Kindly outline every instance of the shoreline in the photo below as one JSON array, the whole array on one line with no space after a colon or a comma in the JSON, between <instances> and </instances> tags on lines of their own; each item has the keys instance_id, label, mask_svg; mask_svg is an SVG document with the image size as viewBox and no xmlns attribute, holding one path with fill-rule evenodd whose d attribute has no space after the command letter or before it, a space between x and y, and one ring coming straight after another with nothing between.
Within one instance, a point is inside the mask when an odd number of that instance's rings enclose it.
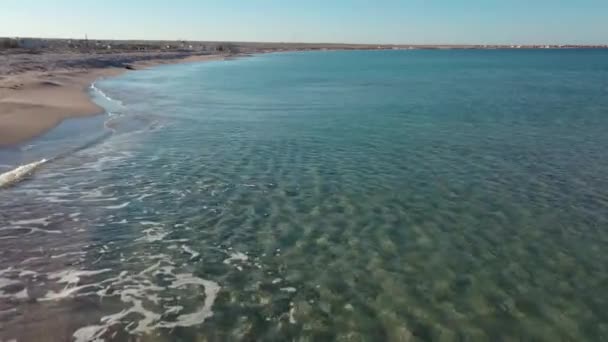
<instances>
[{"instance_id":1,"label":"shoreline","mask_svg":"<svg viewBox=\"0 0 608 342\"><path fill-rule=\"evenodd\" d=\"M27 70L21 71L17 68L16 72L0 77L0 148L10 148L39 137L54 128L66 119L91 116L103 114L105 110L94 103L88 92L89 87L97 80L101 78L118 76L128 71L135 71L166 64L175 64L224 60L230 56L217 54L209 55L195 55L155 58L148 59L146 55L141 55L142 59L122 61L123 67L118 66L114 63L92 68L74 68L66 67L54 68L50 67L46 70L37 71Z\"/></svg>"},{"instance_id":2,"label":"shoreline","mask_svg":"<svg viewBox=\"0 0 608 342\"><path fill-rule=\"evenodd\" d=\"M327 47L322 49L301 50L297 49L269 50L261 49L232 54L226 53L202 54L178 52L150 52L136 53L122 52L114 54L49 53L53 58L47 58L47 53L35 54L0 55L0 111L0 149L15 147L38 137L50 131L66 119L92 116L105 113L105 109L95 104L88 93L88 89L97 79L117 76L129 71L135 71L161 65L223 60L253 54L305 52L372 51L394 51L394 49L372 49ZM435 50L442 50L441 46L435 46Z\"/></svg>"}]
</instances>

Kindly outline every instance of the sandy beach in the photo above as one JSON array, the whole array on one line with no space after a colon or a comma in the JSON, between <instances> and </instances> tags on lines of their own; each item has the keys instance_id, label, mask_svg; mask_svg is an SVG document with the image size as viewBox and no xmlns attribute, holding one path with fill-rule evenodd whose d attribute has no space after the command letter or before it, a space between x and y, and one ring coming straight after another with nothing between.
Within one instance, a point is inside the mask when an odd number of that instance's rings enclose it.
<instances>
[{"instance_id":1,"label":"sandy beach","mask_svg":"<svg viewBox=\"0 0 608 342\"><path fill-rule=\"evenodd\" d=\"M178 53L124 53L103 55L87 54L47 54L35 55L31 54L0 56L0 60L4 59L0 65L0 148L18 144L40 135L59 124L63 119L100 114L104 110L92 102L87 92L88 86L98 78L115 76L128 71L140 69L162 64L207 61L223 59L225 55L198 55Z\"/></svg>"}]
</instances>

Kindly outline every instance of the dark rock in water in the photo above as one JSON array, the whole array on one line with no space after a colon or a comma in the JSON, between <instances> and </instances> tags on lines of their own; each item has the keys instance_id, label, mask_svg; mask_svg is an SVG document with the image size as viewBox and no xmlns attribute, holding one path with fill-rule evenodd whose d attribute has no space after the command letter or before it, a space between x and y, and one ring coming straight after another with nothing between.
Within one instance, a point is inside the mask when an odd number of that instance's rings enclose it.
<instances>
[{"instance_id":1,"label":"dark rock in water","mask_svg":"<svg viewBox=\"0 0 608 342\"><path fill-rule=\"evenodd\" d=\"M127 65L126 64L125 69L132 70L136 70L135 67L134 67L130 65Z\"/></svg>"}]
</instances>

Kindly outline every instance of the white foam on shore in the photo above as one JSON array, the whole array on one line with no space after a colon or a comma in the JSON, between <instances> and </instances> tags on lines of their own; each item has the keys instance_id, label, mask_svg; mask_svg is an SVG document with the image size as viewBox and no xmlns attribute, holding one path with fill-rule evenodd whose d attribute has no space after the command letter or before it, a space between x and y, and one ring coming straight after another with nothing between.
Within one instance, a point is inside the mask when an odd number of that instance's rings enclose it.
<instances>
[{"instance_id":1,"label":"white foam on shore","mask_svg":"<svg viewBox=\"0 0 608 342\"><path fill-rule=\"evenodd\" d=\"M209 318L213 316L212 308L221 287L215 282L198 277L190 273L176 273L176 268L167 255L161 254L156 256L159 261L138 273L130 274L126 271L121 272L118 276L106 279L96 284L105 287L95 293L101 298L108 297L119 297L121 302L129 305L121 311L102 317L98 323L78 329L73 336L76 341L82 341L101 340L108 332L112 326L121 324L126 332L133 335L148 334L162 328L188 327L202 324ZM168 302L165 292L168 288L189 293L204 293L204 299L199 307L187 312L184 306L175 304L165 305L160 304ZM157 279L160 275L171 280L170 284L163 286L156 285L153 279ZM175 317L168 320L165 318L169 315Z\"/></svg>"},{"instance_id":2,"label":"white foam on shore","mask_svg":"<svg viewBox=\"0 0 608 342\"><path fill-rule=\"evenodd\" d=\"M230 253L230 257L223 260L223 263L229 265L233 265L237 270L242 271L243 267L239 264L246 264L249 258L246 254L239 252L232 252L234 253ZM234 265L234 264L235 262L240 263L236 265Z\"/></svg>"},{"instance_id":3,"label":"white foam on shore","mask_svg":"<svg viewBox=\"0 0 608 342\"><path fill-rule=\"evenodd\" d=\"M88 326L78 329L73 335L75 342L81 342L100 341L101 336L106 332L107 328L106 326L98 325L92 325Z\"/></svg>"},{"instance_id":4,"label":"white foam on shore","mask_svg":"<svg viewBox=\"0 0 608 342\"><path fill-rule=\"evenodd\" d=\"M31 257L27 258L20 262L20 264L23 264L38 260L45 259L47 258L43 256L39 256L41 257Z\"/></svg>"},{"instance_id":5,"label":"white foam on shore","mask_svg":"<svg viewBox=\"0 0 608 342\"><path fill-rule=\"evenodd\" d=\"M295 318L295 310L296 312L295 306L292 301L292 303L290 303L289 318L290 325L291 324L296 324L297 322Z\"/></svg>"},{"instance_id":6,"label":"white foam on shore","mask_svg":"<svg viewBox=\"0 0 608 342\"><path fill-rule=\"evenodd\" d=\"M230 257L224 260L223 261L224 264L231 264L236 261L244 262L248 260L248 256L246 254L239 252L235 252L230 254Z\"/></svg>"},{"instance_id":7,"label":"white foam on shore","mask_svg":"<svg viewBox=\"0 0 608 342\"><path fill-rule=\"evenodd\" d=\"M91 190L86 193L80 197L80 200L92 199L96 201L107 200L116 200L117 198L103 193L100 189L94 189L96 190Z\"/></svg>"},{"instance_id":8,"label":"white foam on shore","mask_svg":"<svg viewBox=\"0 0 608 342\"><path fill-rule=\"evenodd\" d=\"M27 288L24 288L24 289L13 295L12 298L16 299L20 299L25 300L23 299L28 299L29 297L28 293Z\"/></svg>"},{"instance_id":9,"label":"white foam on shore","mask_svg":"<svg viewBox=\"0 0 608 342\"><path fill-rule=\"evenodd\" d=\"M60 198L56 196L43 196L45 197L41 198L50 203L64 203L73 202L73 200L65 199Z\"/></svg>"},{"instance_id":10,"label":"white foam on shore","mask_svg":"<svg viewBox=\"0 0 608 342\"><path fill-rule=\"evenodd\" d=\"M27 235L34 234L32 233L38 232L46 234L63 234L63 232L58 230L48 230L31 227L29 228L30 232L25 235Z\"/></svg>"},{"instance_id":11,"label":"white foam on shore","mask_svg":"<svg viewBox=\"0 0 608 342\"><path fill-rule=\"evenodd\" d=\"M69 283L67 284L75 283L79 283L80 277L97 275L111 271L111 269L91 270L76 270L70 269L68 270L64 270L52 273L47 276L48 279L58 279L57 282L60 283Z\"/></svg>"},{"instance_id":12,"label":"white foam on shore","mask_svg":"<svg viewBox=\"0 0 608 342\"><path fill-rule=\"evenodd\" d=\"M196 311L192 313L179 315L174 322L162 322L158 325L163 328L186 327L200 325L207 319L213 316L212 306L221 288L218 284L212 281L196 277L191 274L178 274L175 281L169 286L172 288L180 288L189 285L196 285L204 287L205 299L203 305Z\"/></svg>"},{"instance_id":13,"label":"white foam on shore","mask_svg":"<svg viewBox=\"0 0 608 342\"><path fill-rule=\"evenodd\" d=\"M162 228L158 227L154 227L156 228L151 228L143 230L142 232L146 234L145 236L137 239L136 241L139 241L154 242L163 240L169 233L165 231Z\"/></svg>"},{"instance_id":14,"label":"white foam on shore","mask_svg":"<svg viewBox=\"0 0 608 342\"><path fill-rule=\"evenodd\" d=\"M148 226L156 226L163 225L159 222L151 221L141 221L139 222L141 225Z\"/></svg>"},{"instance_id":15,"label":"white foam on shore","mask_svg":"<svg viewBox=\"0 0 608 342\"><path fill-rule=\"evenodd\" d=\"M52 216L46 216L48 217L44 217L35 219L26 219L24 220L10 221L11 226L12 225L20 226L27 225L41 225L46 227L50 224L50 220Z\"/></svg>"},{"instance_id":16,"label":"white foam on shore","mask_svg":"<svg viewBox=\"0 0 608 342\"><path fill-rule=\"evenodd\" d=\"M20 278L25 277L32 276L34 277L38 275L38 272L29 270L21 270L19 274L18 275Z\"/></svg>"},{"instance_id":17,"label":"white foam on shore","mask_svg":"<svg viewBox=\"0 0 608 342\"><path fill-rule=\"evenodd\" d=\"M201 254L193 250L188 246L186 245L182 245L181 247L183 251L191 255L190 260L196 259Z\"/></svg>"},{"instance_id":18,"label":"white foam on shore","mask_svg":"<svg viewBox=\"0 0 608 342\"><path fill-rule=\"evenodd\" d=\"M48 161L46 159L42 159L42 160L31 163L30 164L22 165L10 171L0 174L0 188L8 187L15 184L19 182L34 172L42 165Z\"/></svg>"},{"instance_id":19,"label":"white foam on shore","mask_svg":"<svg viewBox=\"0 0 608 342\"><path fill-rule=\"evenodd\" d=\"M141 201L146 198L149 197L153 196L153 194L144 194L136 198L137 201Z\"/></svg>"},{"instance_id":20,"label":"white foam on shore","mask_svg":"<svg viewBox=\"0 0 608 342\"><path fill-rule=\"evenodd\" d=\"M77 251L75 252L68 252L56 255L51 255L50 258L53 259L62 258L70 256L80 255L81 256L86 254L86 252L82 251Z\"/></svg>"},{"instance_id":21,"label":"white foam on shore","mask_svg":"<svg viewBox=\"0 0 608 342\"><path fill-rule=\"evenodd\" d=\"M112 206L108 206L105 207L103 208L113 210L120 209L127 207L130 203L130 201L128 201L126 202L118 205Z\"/></svg>"},{"instance_id":22,"label":"white foam on shore","mask_svg":"<svg viewBox=\"0 0 608 342\"><path fill-rule=\"evenodd\" d=\"M90 87L94 92L102 97L108 101L120 105L118 106L124 107L124 105L122 102L122 101L114 99L107 95L107 94L97 87L96 86L96 82L93 82Z\"/></svg>"},{"instance_id":23,"label":"white foam on shore","mask_svg":"<svg viewBox=\"0 0 608 342\"><path fill-rule=\"evenodd\" d=\"M8 293L3 290L5 288L12 285L18 285L16 284L22 285L21 281L5 278L0 278L0 298L7 299L12 299L21 300L29 298L27 288L24 287L21 291L14 293Z\"/></svg>"},{"instance_id":24,"label":"white foam on shore","mask_svg":"<svg viewBox=\"0 0 608 342\"><path fill-rule=\"evenodd\" d=\"M80 281L80 277L87 277L97 275L111 271L110 269L92 270L94 271L82 270L74 270L72 269L55 272L47 275L48 280L56 280L57 284L65 283L66 285L60 292L48 291L46 295L39 300L45 301L54 300L58 300L70 297L80 292L84 289L98 286L100 284L96 283L79 285Z\"/></svg>"}]
</instances>

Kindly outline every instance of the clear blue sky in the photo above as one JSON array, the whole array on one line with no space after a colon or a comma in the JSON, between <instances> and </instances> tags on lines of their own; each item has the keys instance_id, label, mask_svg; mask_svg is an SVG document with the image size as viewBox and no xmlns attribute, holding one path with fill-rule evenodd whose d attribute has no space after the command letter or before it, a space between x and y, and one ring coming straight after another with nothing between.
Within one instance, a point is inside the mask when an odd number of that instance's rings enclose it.
<instances>
[{"instance_id":1,"label":"clear blue sky","mask_svg":"<svg viewBox=\"0 0 608 342\"><path fill-rule=\"evenodd\" d=\"M0 0L0 36L59 37L84 37L86 32L90 38L133 39L176 39L199 40L332 42L361 43L502 43L566 43L589 44L608 43L608 0L302 0L298 1L286 0Z\"/></svg>"}]
</instances>

